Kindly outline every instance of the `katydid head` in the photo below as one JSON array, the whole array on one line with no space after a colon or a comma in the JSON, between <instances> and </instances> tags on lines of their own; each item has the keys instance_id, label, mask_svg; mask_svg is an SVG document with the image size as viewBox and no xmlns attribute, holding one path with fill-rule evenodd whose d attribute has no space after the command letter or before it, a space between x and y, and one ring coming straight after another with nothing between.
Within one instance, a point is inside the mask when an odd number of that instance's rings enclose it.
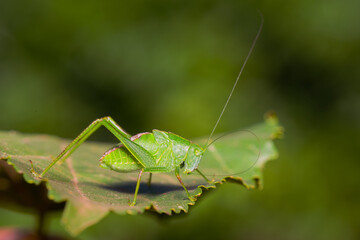
<instances>
[{"instance_id":1,"label":"katydid head","mask_svg":"<svg viewBox=\"0 0 360 240\"><path fill-rule=\"evenodd\" d=\"M184 173L188 174L192 172L197 169L198 166L204 153L204 149L197 144L193 143L192 142L189 148L187 156L184 162Z\"/></svg>"}]
</instances>

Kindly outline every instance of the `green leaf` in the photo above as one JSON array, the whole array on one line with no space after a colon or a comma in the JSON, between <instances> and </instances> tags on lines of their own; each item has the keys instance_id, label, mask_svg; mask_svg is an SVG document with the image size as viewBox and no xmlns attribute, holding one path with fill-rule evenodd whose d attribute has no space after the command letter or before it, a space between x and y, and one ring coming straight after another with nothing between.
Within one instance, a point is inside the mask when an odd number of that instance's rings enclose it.
<instances>
[{"instance_id":1,"label":"green leaf","mask_svg":"<svg viewBox=\"0 0 360 240\"><path fill-rule=\"evenodd\" d=\"M146 185L146 173L142 180L136 206L130 207L128 203L133 197L138 173L120 173L100 168L98 160L106 150L114 144L109 144L89 142L85 143L67 159L63 163L58 163L40 180L31 175L29 159L33 161L36 171L41 172L52 160L70 141L53 136L24 134L13 132L0 132L0 159L6 160L8 164L13 165L17 172L23 174L24 179L29 183L39 184L44 180L48 189L48 197L57 202L66 201L66 206L62 217L62 221L66 229L74 236L100 220L111 211L121 214L137 214L149 210L170 215L173 213L188 212L189 206L196 204L189 200L184 190L173 173L168 174L160 173L153 175L151 187ZM201 161L199 168L214 182L210 185L199 174L182 175L182 179L192 196L199 198L204 189L215 188L217 184L230 179L243 185L249 189L261 186L261 171L266 161L277 158L277 153L272 140L281 136L282 130L275 117L268 117L266 122L249 128L251 132L235 132L222 137L213 143ZM242 174L233 174L240 171ZM200 138L199 143L204 142ZM261 151L259 159L259 148Z\"/></svg>"}]
</instances>

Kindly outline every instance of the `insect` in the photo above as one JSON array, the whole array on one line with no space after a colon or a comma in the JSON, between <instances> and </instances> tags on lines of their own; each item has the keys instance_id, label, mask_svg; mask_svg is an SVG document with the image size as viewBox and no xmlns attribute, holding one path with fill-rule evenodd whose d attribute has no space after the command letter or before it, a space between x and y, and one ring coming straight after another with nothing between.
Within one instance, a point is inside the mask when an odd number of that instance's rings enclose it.
<instances>
[{"instance_id":1,"label":"insect","mask_svg":"<svg viewBox=\"0 0 360 240\"><path fill-rule=\"evenodd\" d=\"M203 147L171 132L157 130L153 130L152 133L146 132L132 136L126 132L110 117L105 117L95 120L62 151L41 174L36 173L31 160L29 160L31 164L31 171L34 176L41 178L61 159L65 160L92 134L101 126L106 127L120 142L120 144L104 153L100 160L100 167L119 172L130 172L139 170L134 196L130 206L135 206L141 179L143 172L150 172L149 183L150 185L152 173L159 173L175 172L176 177L186 192L188 197L191 201L195 201L189 193L180 176L180 171L187 174L197 171L207 182L211 182L207 178L198 168L201 159L210 144L209 143L214 133L231 98L245 66L255 46L257 40L261 32L263 24L263 19L247 56L243 64L221 113L208 139L207 144Z\"/></svg>"}]
</instances>

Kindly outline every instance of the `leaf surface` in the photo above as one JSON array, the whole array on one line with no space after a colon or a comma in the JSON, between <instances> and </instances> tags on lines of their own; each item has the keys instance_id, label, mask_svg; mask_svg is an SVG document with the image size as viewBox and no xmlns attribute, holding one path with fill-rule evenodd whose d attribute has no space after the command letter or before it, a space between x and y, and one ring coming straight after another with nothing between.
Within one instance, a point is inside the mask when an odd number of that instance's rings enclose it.
<instances>
[{"instance_id":1,"label":"leaf surface","mask_svg":"<svg viewBox=\"0 0 360 240\"><path fill-rule=\"evenodd\" d=\"M54 165L52 169L40 180L31 175L29 159L33 161L36 171L41 172L70 141L53 136L25 134L14 132L0 132L0 159L5 160L14 167L17 172L21 174L28 183L38 184L42 181L46 181L46 185L48 189L48 197L57 202L67 201L62 217L62 221L66 229L74 236L100 220L111 211L121 214L132 214L143 213L146 209L167 214L188 212L189 206L196 204L188 199L184 190L173 173L161 173L153 174L152 183L150 187L146 184L148 174L143 174L136 206L130 207L128 203L133 197L138 173L120 173L100 168L98 160L106 150L115 144L87 142L83 144L67 159ZM234 132L218 139L209 147L198 168L214 183L208 183L198 174L182 175L182 179L192 196L199 198L204 189L213 188L218 184L230 179L239 183L248 188L260 187L262 183L261 171L267 161L277 158L278 155L272 140L281 136L282 130L275 117L270 117L264 122L248 129L252 132L242 131ZM198 139L199 144L204 143L204 139Z\"/></svg>"}]
</instances>

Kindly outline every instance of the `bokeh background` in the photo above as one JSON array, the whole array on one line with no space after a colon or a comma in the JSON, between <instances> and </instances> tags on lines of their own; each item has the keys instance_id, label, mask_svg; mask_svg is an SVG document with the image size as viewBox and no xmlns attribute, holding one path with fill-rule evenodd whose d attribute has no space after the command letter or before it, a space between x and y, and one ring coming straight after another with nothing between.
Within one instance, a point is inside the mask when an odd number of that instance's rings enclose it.
<instances>
[{"instance_id":1,"label":"bokeh background","mask_svg":"<svg viewBox=\"0 0 360 240\"><path fill-rule=\"evenodd\" d=\"M235 94L217 132L234 130L262 121L264 113L270 110L275 111L286 130L285 138L276 142L281 158L267 164L264 170L265 185L262 191L248 191L236 184L226 184L208 194L186 215L160 219L153 215L123 216L111 214L98 224L84 231L78 239L166 239L170 238L265 239L360 239L360 163L359 159L360 113L360 3L354 0L300 1L201 0L197 1L140 0L136 1L49 1L1 0L0 5L0 129L21 131L27 133L46 133L72 139L96 118L109 115L130 133L148 131L154 128L172 131L191 139L209 134L220 112L260 25L258 9L264 14L264 29L236 90ZM4 204L0 208L0 225L33 229L35 216ZM48 231L69 238L59 223L59 213L53 213L49 219ZM115 141L104 129L93 136L92 140Z\"/></svg>"}]
</instances>

